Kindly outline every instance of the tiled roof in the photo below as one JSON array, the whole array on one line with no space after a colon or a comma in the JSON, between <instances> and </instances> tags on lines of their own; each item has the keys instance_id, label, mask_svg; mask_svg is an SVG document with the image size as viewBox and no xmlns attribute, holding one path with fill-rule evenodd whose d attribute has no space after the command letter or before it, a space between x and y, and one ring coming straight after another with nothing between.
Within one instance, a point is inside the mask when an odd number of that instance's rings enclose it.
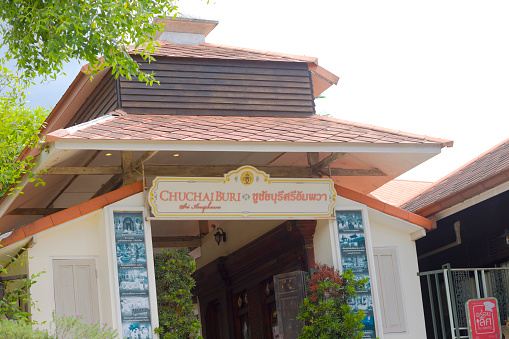
<instances>
[{"instance_id":1,"label":"tiled roof","mask_svg":"<svg viewBox=\"0 0 509 339\"><path fill-rule=\"evenodd\" d=\"M385 202L395 206L399 206L410 198L415 196L418 193L422 191L432 184L432 182L421 181L401 180L392 180L369 194L371 196L377 199Z\"/></svg>"},{"instance_id":2,"label":"tiled roof","mask_svg":"<svg viewBox=\"0 0 509 339\"><path fill-rule=\"evenodd\" d=\"M481 193L504 182L509 180L509 138L458 169L438 181L430 187L405 203L401 207L409 211L416 212L422 215L430 215Z\"/></svg>"},{"instance_id":3,"label":"tiled roof","mask_svg":"<svg viewBox=\"0 0 509 339\"><path fill-rule=\"evenodd\" d=\"M4 247L48 229L100 209L137 193L143 192L143 184L141 180L137 182L123 187L108 193L74 206L53 214L49 215L31 223L25 225L14 230L7 236L0 241L0 246Z\"/></svg>"},{"instance_id":4,"label":"tiled roof","mask_svg":"<svg viewBox=\"0 0 509 339\"><path fill-rule=\"evenodd\" d=\"M278 142L333 142L382 143L439 144L443 147L452 145L452 141L413 134L321 116L314 116L305 118L228 116L193 116L171 115L142 115L126 114L120 111L115 111L116 116L112 116L108 119L103 117L83 124L60 130L48 134L46 141L53 141L57 139L100 139L123 140L155 140L178 141L241 141Z\"/></svg>"},{"instance_id":5,"label":"tiled roof","mask_svg":"<svg viewBox=\"0 0 509 339\"><path fill-rule=\"evenodd\" d=\"M310 57L273 52L250 49L246 48L206 43L202 43L198 45L182 45L163 40L157 40L160 46L156 48L156 52L151 52L150 55L172 57L195 58L224 59L263 61L303 62L317 63L318 59L315 57ZM137 49L131 49L130 52L141 50L141 47Z\"/></svg>"}]
</instances>

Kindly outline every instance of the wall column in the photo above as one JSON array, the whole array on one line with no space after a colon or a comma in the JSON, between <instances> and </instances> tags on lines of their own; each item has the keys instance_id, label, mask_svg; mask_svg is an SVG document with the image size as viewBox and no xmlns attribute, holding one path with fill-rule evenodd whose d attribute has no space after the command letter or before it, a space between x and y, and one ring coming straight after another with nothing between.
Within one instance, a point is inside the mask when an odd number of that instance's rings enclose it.
<instances>
[{"instance_id":1,"label":"wall column","mask_svg":"<svg viewBox=\"0 0 509 339\"><path fill-rule=\"evenodd\" d=\"M304 244L307 260L308 270L314 268L315 264L314 243L313 239L314 239L315 230L317 225L317 220L297 220L294 226L298 229L304 240L305 246Z\"/></svg>"}]
</instances>

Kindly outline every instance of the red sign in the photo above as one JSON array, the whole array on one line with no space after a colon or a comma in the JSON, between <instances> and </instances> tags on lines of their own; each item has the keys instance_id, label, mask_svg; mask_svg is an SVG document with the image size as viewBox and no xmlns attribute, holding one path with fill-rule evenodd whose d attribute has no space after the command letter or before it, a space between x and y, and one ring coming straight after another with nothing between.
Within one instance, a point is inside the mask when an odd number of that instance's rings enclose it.
<instances>
[{"instance_id":1,"label":"red sign","mask_svg":"<svg viewBox=\"0 0 509 339\"><path fill-rule=\"evenodd\" d=\"M469 338L474 339L501 339L501 331L497 301L495 298L484 298L482 299L473 299L468 301L466 306L467 310L469 330Z\"/></svg>"}]
</instances>

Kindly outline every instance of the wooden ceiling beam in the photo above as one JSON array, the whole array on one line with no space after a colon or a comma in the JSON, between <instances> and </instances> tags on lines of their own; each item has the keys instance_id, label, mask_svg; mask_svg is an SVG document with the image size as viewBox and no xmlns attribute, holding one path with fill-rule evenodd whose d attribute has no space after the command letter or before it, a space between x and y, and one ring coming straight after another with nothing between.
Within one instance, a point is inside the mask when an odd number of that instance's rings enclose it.
<instances>
[{"instance_id":1,"label":"wooden ceiling beam","mask_svg":"<svg viewBox=\"0 0 509 339\"><path fill-rule=\"evenodd\" d=\"M144 169L145 175L158 176L196 177L223 177L224 174L237 169L241 166L237 165L146 165ZM268 173L272 177L312 177L311 169L306 166L256 166L257 169Z\"/></svg>"},{"instance_id":2,"label":"wooden ceiling beam","mask_svg":"<svg viewBox=\"0 0 509 339\"><path fill-rule=\"evenodd\" d=\"M318 163L319 161L319 152L307 152L307 157L308 165L311 167Z\"/></svg>"},{"instance_id":3,"label":"wooden ceiling beam","mask_svg":"<svg viewBox=\"0 0 509 339\"><path fill-rule=\"evenodd\" d=\"M98 167L52 167L47 170L45 174L54 175L107 175L122 174L122 166L100 166Z\"/></svg>"},{"instance_id":4,"label":"wooden ceiling beam","mask_svg":"<svg viewBox=\"0 0 509 339\"><path fill-rule=\"evenodd\" d=\"M176 247L180 247L195 248L201 246L201 241L200 237L184 236L176 236L172 237L153 237L152 239L153 247L159 248Z\"/></svg>"},{"instance_id":5,"label":"wooden ceiling beam","mask_svg":"<svg viewBox=\"0 0 509 339\"><path fill-rule=\"evenodd\" d=\"M325 168L329 167L329 166L337 160L343 157L348 153L345 152L336 152L338 153L333 153L320 161L310 166L313 172L314 173L318 173Z\"/></svg>"},{"instance_id":6,"label":"wooden ceiling beam","mask_svg":"<svg viewBox=\"0 0 509 339\"><path fill-rule=\"evenodd\" d=\"M58 193L53 199L46 204L46 208L48 208L52 207L55 201L60 197L62 193L64 193L67 189L79 176L80 175L74 175L68 182ZM99 155L101 151L97 150L93 154L87 161L84 165L84 167L88 167L91 162Z\"/></svg>"},{"instance_id":7,"label":"wooden ceiling beam","mask_svg":"<svg viewBox=\"0 0 509 339\"><path fill-rule=\"evenodd\" d=\"M133 170L133 152L131 151L121 151L121 157L122 177L122 181L124 186L126 186L132 184L137 181L137 176L135 172Z\"/></svg>"},{"instance_id":8,"label":"wooden ceiling beam","mask_svg":"<svg viewBox=\"0 0 509 339\"><path fill-rule=\"evenodd\" d=\"M149 160L159 152L157 151L147 151L138 159L133 163L132 168L133 171L137 171L143 164L144 163Z\"/></svg>"},{"instance_id":9,"label":"wooden ceiling beam","mask_svg":"<svg viewBox=\"0 0 509 339\"><path fill-rule=\"evenodd\" d=\"M221 177L230 171L235 170L240 166L237 165L144 165L144 175L153 176L197 177ZM316 176L311 167L305 166L257 166L258 169L267 173L272 177L303 178ZM119 166L105 166L101 167L55 167L47 171L51 175L62 174L70 175L77 174L101 175L114 174L121 174L122 168ZM325 175L336 176L385 176L386 174L377 169L362 169L326 168L318 171Z\"/></svg>"},{"instance_id":10,"label":"wooden ceiling beam","mask_svg":"<svg viewBox=\"0 0 509 339\"><path fill-rule=\"evenodd\" d=\"M199 220L199 231L201 236L205 235L209 233L209 229L208 220Z\"/></svg>"},{"instance_id":11,"label":"wooden ceiling beam","mask_svg":"<svg viewBox=\"0 0 509 339\"><path fill-rule=\"evenodd\" d=\"M43 216L50 215L56 213L65 209L66 208L16 208L8 213L8 215L45 215Z\"/></svg>"},{"instance_id":12,"label":"wooden ceiling beam","mask_svg":"<svg viewBox=\"0 0 509 339\"><path fill-rule=\"evenodd\" d=\"M123 177L119 174L115 174L105 183L101 187L92 197L93 198L107 193L117 188L121 185L123 181ZM159 152L157 151L147 151L138 159L132 164L132 171L137 172L141 175L139 169L143 164L154 156Z\"/></svg>"},{"instance_id":13,"label":"wooden ceiling beam","mask_svg":"<svg viewBox=\"0 0 509 339\"><path fill-rule=\"evenodd\" d=\"M323 175L335 177L342 176L388 176L384 172L378 169L354 169L334 168L330 168L330 172L329 174L329 169L325 169L321 172Z\"/></svg>"},{"instance_id":14,"label":"wooden ceiling beam","mask_svg":"<svg viewBox=\"0 0 509 339\"><path fill-rule=\"evenodd\" d=\"M112 191L113 190L117 188L121 185L123 181L122 179L122 175L118 174L115 174L107 181L103 184L101 186L97 192L92 196L92 199Z\"/></svg>"}]
</instances>

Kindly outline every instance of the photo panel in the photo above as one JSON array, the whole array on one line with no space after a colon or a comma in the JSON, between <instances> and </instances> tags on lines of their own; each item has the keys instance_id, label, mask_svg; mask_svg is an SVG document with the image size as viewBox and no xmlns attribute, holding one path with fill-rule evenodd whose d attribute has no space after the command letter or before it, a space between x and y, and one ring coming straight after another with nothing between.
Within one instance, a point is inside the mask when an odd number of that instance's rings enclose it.
<instances>
[{"instance_id":1,"label":"photo panel","mask_svg":"<svg viewBox=\"0 0 509 339\"><path fill-rule=\"evenodd\" d=\"M147 271L143 268L119 268L118 271L119 291L121 296L122 295L144 293L148 293L148 280Z\"/></svg>"},{"instance_id":2,"label":"photo panel","mask_svg":"<svg viewBox=\"0 0 509 339\"><path fill-rule=\"evenodd\" d=\"M357 296L351 300L349 304L353 310L363 310L365 314L363 321L364 326L364 333L363 338L376 338L375 323L373 309L373 303L371 291L371 285L369 273L369 264L366 245L364 221L363 223L362 211L358 210L352 211L336 211L337 231L338 236L339 252L343 271L352 270L356 279L369 278L365 286L365 290L357 291Z\"/></svg>"},{"instance_id":3,"label":"photo panel","mask_svg":"<svg viewBox=\"0 0 509 339\"><path fill-rule=\"evenodd\" d=\"M122 325L122 338L153 339L150 309L149 288L148 278L147 259L143 220L143 213L139 211L137 212L113 212L113 226L115 255L115 259L117 267L118 289L120 313Z\"/></svg>"},{"instance_id":4,"label":"photo panel","mask_svg":"<svg viewBox=\"0 0 509 339\"><path fill-rule=\"evenodd\" d=\"M116 242L117 265L122 265L126 266L133 265L146 265L146 254L145 245L143 241L126 241L122 240Z\"/></svg>"},{"instance_id":5,"label":"photo panel","mask_svg":"<svg viewBox=\"0 0 509 339\"><path fill-rule=\"evenodd\" d=\"M114 212L114 222L115 238L118 239L144 239L144 235L143 218L141 212Z\"/></svg>"},{"instance_id":6,"label":"photo panel","mask_svg":"<svg viewBox=\"0 0 509 339\"><path fill-rule=\"evenodd\" d=\"M120 301L122 318L128 320L139 318L148 319L150 311L148 295L141 295L139 296L121 296Z\"/></svg>"},{"instance_id":7,"label":"photo panel","mask_svg":"<svg viewBox=\"0 0 509 339\"><path fill-rule=\"evenodd\" d=\"M150 322L140 321L128 321L123 323L122 330L122 338L133 339L148 339L152 338L151 333L152 333L151 324Z\"/></svg>"}]
</instances>

